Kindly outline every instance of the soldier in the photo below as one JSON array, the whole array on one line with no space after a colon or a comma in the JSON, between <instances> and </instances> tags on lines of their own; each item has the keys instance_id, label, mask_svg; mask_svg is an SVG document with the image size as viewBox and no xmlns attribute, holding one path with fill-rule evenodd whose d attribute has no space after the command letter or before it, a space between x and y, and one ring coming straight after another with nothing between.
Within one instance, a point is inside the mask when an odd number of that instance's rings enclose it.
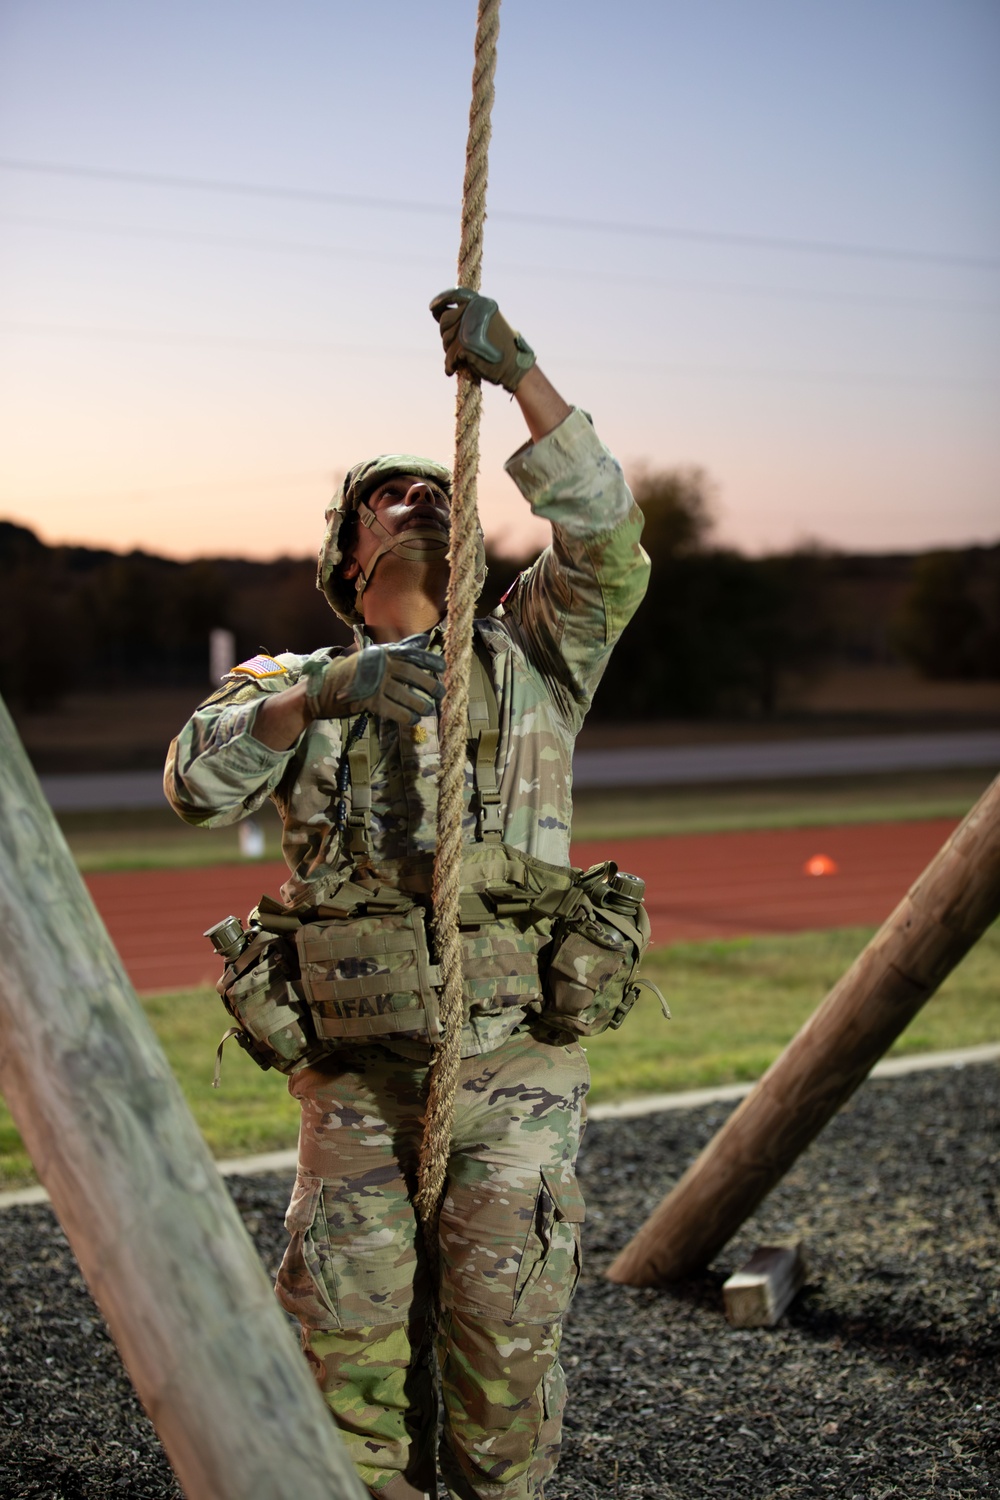
<instances>
[{"instance_id":1,"label":"soldier","mask_svg":"<svg viewBox=\"0 0 1000 1500\"><path fill-rule=\"evenodd\" d=\"M270 795L284 820L283 851L290 868L282 909L301 923L296 940L317 1036L283 1062L302 1112L297 1180L286 1220L290 1239L278 1278L277 1296L301 1324L303 1347L364 1484L382 1500L434 1495L438 1397L445 1409L440 1471L454 1500L521 1500L540 1495L557 1459L565 1386L558 1358L561 1320L577 1283L583 1203L574 1172L590 1075L579 1042L555 1024L539 978L539 954L552 933L552 912L568 885L573 743L616 640L644 594L649 562L639 543L642 520L615 461L583 412L568 405L540 371L530 348L487 298L457 288L434 300L449 375L461 365L514 393L531 438L505 465L534 512L552 522L552 542L490 616L476 621L463 872L463 943L466 1007L455 1118L439 1237L439 1285L432 1289L413 1204L430 1058L439 1035L433 954L425 922L434 845L450 473L437 463L407 455L382 456L351 469L328 512L317 582L336 612L355 627L356 650L255 658L236 669L172 742L165 777L167 796L186 822L215 827L252 814Z\"/></svg>"}]
</instances>

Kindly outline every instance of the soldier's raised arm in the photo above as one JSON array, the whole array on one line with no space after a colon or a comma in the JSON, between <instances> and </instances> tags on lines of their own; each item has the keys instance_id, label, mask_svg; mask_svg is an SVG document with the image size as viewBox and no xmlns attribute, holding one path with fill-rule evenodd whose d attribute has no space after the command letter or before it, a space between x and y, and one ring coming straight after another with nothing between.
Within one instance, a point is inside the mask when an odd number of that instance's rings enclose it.
<instances>
[{"instance_id":1,"label":"soldier's raised arm","mask_svg":"<svg viewBox=\"0 0 1000 1500\"><path fill-rule=\"evenodd\" d=\"M435 297L430 308L439 324L448 375L462 367L513 393L527 424L531 439L504 466L533 510L552 524L553 541L531 568L522 573L503 603L509 627L544 680L572 733L576 734L614 645L645 592L650 563L639 542L643 518L628 489L619 464L597 436L586 413L568 404L538 367L533 349L500 313L494 299L456 287Z\"/></svg>"}]
</instances>

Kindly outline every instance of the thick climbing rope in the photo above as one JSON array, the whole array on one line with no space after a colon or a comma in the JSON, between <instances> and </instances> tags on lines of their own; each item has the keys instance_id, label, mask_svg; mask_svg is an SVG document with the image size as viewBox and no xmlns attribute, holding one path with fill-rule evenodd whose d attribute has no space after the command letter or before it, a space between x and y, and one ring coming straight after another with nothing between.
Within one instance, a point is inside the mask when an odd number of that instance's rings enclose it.
<instances>
[{"instance_id":1,"label":"thick climbing rope","mask_svg":"<svg viewBox=\"0 0 1000 1500\"><path fill-rule=\"evenodd\" d=\"M436 856L433 882L434 934L443 983L440 1006L444 1036L432 1062L416 1202L433 1260L437 1257L437 1229L452 1134L463 1022L463 979L458 921L462 862L463 796L467 753L468 707L477 546L477 483L482 395L478 378L460 369L457 375L456 446L451 514L450 568L445 639L445 692L441 715ZM500 0L479 0L457 276L457 284L478 291L480 286L485 206Z\"/></svg>"}]
</instances>

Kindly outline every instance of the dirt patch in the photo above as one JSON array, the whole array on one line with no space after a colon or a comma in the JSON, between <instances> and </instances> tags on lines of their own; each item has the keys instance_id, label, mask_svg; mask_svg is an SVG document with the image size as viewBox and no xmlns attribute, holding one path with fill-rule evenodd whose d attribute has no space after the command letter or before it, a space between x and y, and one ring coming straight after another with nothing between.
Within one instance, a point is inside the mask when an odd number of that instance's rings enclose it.
<instances>
[{"instance_id":1,"label":"dirt patch","mask_svg":"<svg viewBox=\"0 0 1000 1500\"><path fill-rule=\"evenodd\" d=\"M995 1495L1000 1462L997 1127L1000 1122L1000 1069L989 1064L866 1083L707 1273L670 1292L614 1288L601 1272L727 1116L722 1105L589 1126L579 1170L588 1202L585 1274L569 1319L564 1350L571 1390L564 1455L548 1500L887 1500L951 1500ZM114 1500L123 1494L157 1500L180 1495L151 1426L144 1417L52 1214L42 1207L0 1213L0 1409L0 1494L15 1500ZM807 1284L776 1330L730 1330L722 1315L721 1283L763 1240L803 1235L811 1267ZM233 1180L233 1195L269 1269L274 1270L285 1238L281 1223L290 1183L286 1176Z\"/></svg>"}]
</instances>

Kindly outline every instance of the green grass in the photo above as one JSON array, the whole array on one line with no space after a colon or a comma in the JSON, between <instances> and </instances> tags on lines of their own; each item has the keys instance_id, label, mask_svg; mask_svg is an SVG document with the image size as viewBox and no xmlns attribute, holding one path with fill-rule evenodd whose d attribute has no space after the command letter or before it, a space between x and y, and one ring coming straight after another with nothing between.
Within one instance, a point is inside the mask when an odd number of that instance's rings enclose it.
<instances>
[{"instance_id":1,"label":"green grass","mask_svg":"<svg viewBox=\"0 0 1000 1500\"><path fill-rule=\"evenodd\" d=\"M192 828L181 821L168 806L154 809L62 813L58 821L76 862L83 872L182 868L242 862L238 825L215 829ZM264 859L280 859L280 822L270 802L255 816L265 835Z\"/></svg>"},{"instance_id":2,"label":"green grass","mask_svg":"<svg viewBox=\"0 0 1000 1500\"><path fill-rule=\"evenodd\" d=\"M674 1018L666 1023L653 996L645 992L621 1030L593 1039L587 1047L593 1077L592 1102L605 1102L649 1092L665 1092L755 1079L767 1068L868 940L871 928L685 944L651 950L643 970L665 990ZM260 1072L232 1042L227 1047L220 1090L211 1089L215 1047L228 1019L214 990L204 989L148 997L143 1003L201 1129L216 1157L226 1157L294 1146L298 1116L281 1074ZM894 1045L893 1055L941 1050L1000 1040L997 976L1000 972L1000 925L993 926ZM34 1181L31 1167L8 1115L0 1106L0 1185L11 1187Z\"/></svg>"},{"instance_id":3,"label":"green grass","mask_svg":"<svg viewBox=\"0 0 1000 1500\"><path fill-rule=\"evenodd\" d=\"M220 1089L211 1088L216 1048L230 1021L215 990L207 987L145 997L141 1004L156 1033L198 1125L215 1157L224 1158L283 1148L295 1145L298 1109L287 1093L287 1078L273 1070L263 1073L243 1054L234 1040L225 1045ZM34 1171L6 1108L0 1102L0 1189L35 1182Z\"/></svg>"},{"instance_id":4,"label":"green grass","mask_svg":"<svg viewBox=\"0 0 1000 1500\"><path fill-rule=\"evenodd\" d=\"M622 1028L587 1044L593 1077L592 1102L604 1102L650 1092L665 1092L754 1080L767 1068L865 946L875 929L850 929L683 944L650 950L642 974L660 984L674 1017L666 1023L654 996L645 991ZM983 937L894 1044L892 1056L1000 1042L998 983L1000 972L1000 927L998 923Z\"/></svg>"},{"instance_id":5,"label":"green grass","mask_svg":"<svg viewBox=\"0 0 1000 1500\"><path fill-rule=\"evenodd\" d=\"M608 790L581 790L575 794L574 836L578 839L618 838L751 829L820 826L887 820L964 816L991 780L989 771L955 770L860 777L822 778L798 782ZM79 867L85 872L185 867L241 862L238 827L199 829L185 826L167 807L133 812L64 813L59 821ZM270 803L256 817L265 834L265 858L280 859L280 824Z\"/></svg>"},{"instance_id":6,"label":"green grass","mask_svg":"<svg viewBox=\"0 0 1000 1500\"><path fill-rule=\"evenodd\" d=\"M574 835L576 839L658 836L674 834L835 825L964 816L994 778L995 770L964 769L897 773L886 775L817 778L796 781L665 787L649 789L579 790L574 793Z\"/></svg>"}]
</instances>

